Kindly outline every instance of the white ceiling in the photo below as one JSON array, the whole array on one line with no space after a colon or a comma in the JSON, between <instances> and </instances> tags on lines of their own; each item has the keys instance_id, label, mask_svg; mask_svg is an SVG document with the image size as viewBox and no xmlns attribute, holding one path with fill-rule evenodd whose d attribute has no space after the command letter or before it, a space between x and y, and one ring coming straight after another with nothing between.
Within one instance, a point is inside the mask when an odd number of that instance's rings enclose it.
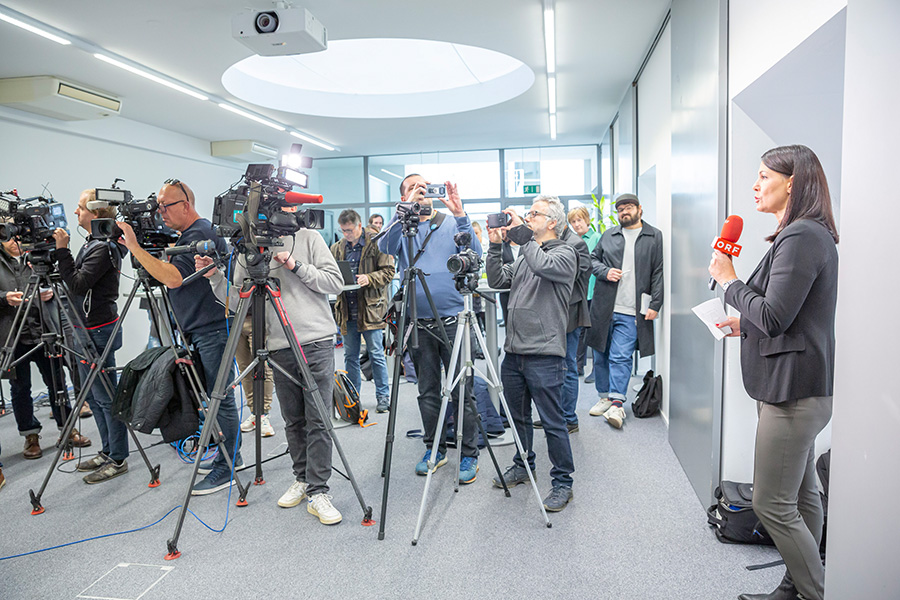
<instances>
[{"instance_id":1,"label":"white ceiling","mask_svg":"<svg viewBox=\"0 0 900 600\"><path fill-rule=\"evenodd\" d=\"M231 37L231 17L247 8L251 0L153 0L145 2L112 0L5 0L1 3L35 19L239 105L340 147L340 153L324 151L308 144L303 149L318 157L506 147L520 147L598 143L602 138L668 10L669 0L556 0L558 99L558 138L550 141L540 0L458 0L452 3L435 0L307 0L293 3L308 9L326 26L329 40L386 37L432 39L489 48L521 60L537 74L534 85L525 93L500 105L451 115L395 119L355 119L306 116L252 106L228 93L221 84L222 73L231 65L253 53ZM59 45L0 21L0 78L53 74L113 94L123 100L123 117L207 140L252 139L286 150L295 138L231 114L208 102L201 102L105 64L78 48ZM257 0L251 8L268 9L274 4Z\"/></svg>"}]
</instances>

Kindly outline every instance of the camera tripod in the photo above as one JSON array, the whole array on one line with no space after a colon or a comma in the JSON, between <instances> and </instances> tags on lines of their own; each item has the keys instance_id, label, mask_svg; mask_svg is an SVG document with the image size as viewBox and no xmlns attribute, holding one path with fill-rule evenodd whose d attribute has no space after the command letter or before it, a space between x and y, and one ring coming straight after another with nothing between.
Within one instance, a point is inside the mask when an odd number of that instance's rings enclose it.
<instances>
[{"instance_id":1,"label":"camera tripod","mask_svg":"<svg viewBox=\"0 0 900 600\"><path fill-rule=\"evenodd\" d=\"M200 448L205 447L209 440L211 429L228 387L235 387L249 372L254 371L254 412L256 416L256 446L257 456L255 485L263 484L260 455L261 451L260 430L265 362L307 393L311 398L339 455L364 514L362 525L372 525L372 508L366 505L350 466L334 430L329 411L327 410L281 299L281 292L278 280L270 277L272 254L271 249L261 247L273 245L272 241L256 238L260 251L241 246L241 254L246 257L248 276L244 279L239 295L239 301L221 362L218 369L215 385L210 397L209 409L200 437ZM266 347L266 300L276 313L299 370L299 379L272 359ZM254 357L250 364L233 381L229 381L241 333L241 326L252 307L252 328L251 345ZM180 556L177 545L202 457L198 451L190 480L172 538L167 541L168 553L165 558L171 560ZM200 277L215 266L223 268L223 259L217 258L213 264L190 276ZM246 506L246 490L242 490L238 506Z\"/></svg>"},{"instance_id":2,"label":"camera tripod","mask_svg":"<svg viewBox=\"0 0 900 600\"><path fill-rule=\"evenodd\" d=\"M29 489L32 515L42 514L45 510L40 501L61 457L67 461L75 457L71 447L71 435L91 387L98 376L109 398L115 397L115 390L103 366L112 348L112 340L121 327L122 317L117 320L108 344L100 356L89 337L77 308L71 305L71 296L67 286L53 267L53 262L48 251L42 250L28 253L33 272L23 293L23 301L17 311L5 345L0 351L0 371L5 372L34 354L42 347L51 361L54 388L58 389L54 363L65 355L74 377L77 371L73 364L79 361L90 366L88 377L82 382L74 406L65 423L57 448L56 454L37 493ZM38 317L42 331L42 344L13 361L15 349L27 324L28 316L34 304L38 305ZM159 465L152 466L133 429L125 424L150 474L151 479L147 487L159 487ZM41 287L49 287L57 300L57 316L45 315L45 308L39 297ZM72 339L66 339L63 317L85 334L78 336L71 332ZM61 330L46 332L48 321ZM81 346L81 353L75 350L75 343Z\"/></svg>"}]
</instances>

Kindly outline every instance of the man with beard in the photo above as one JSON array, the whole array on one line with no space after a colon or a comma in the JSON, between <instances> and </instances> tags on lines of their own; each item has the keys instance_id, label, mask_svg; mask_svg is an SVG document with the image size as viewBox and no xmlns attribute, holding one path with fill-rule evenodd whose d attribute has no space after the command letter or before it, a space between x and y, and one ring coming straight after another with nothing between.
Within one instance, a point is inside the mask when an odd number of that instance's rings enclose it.
<instances>
[{"instance_id":1,"label":"man with beard","mask_svg":"<svg viewBox=\"0 0 900 600\"><path fill-rule=\"evenodd\" d=\"M590 314L592 325L587 334L587 344L594 349L595 386L600 399L590 411L591 416L603 416L614 427L621 428L625 419L624 403L631 374L632 358L636 345L642 357L655 354L653 324L663 304L663 256L661 231L642 221L642 208L636 195L621 194L615 204L620 225L606 230L592 253L592 271L596 279ZM642 312L642 298L647 309Z\"/></svg>"}]
</instances>

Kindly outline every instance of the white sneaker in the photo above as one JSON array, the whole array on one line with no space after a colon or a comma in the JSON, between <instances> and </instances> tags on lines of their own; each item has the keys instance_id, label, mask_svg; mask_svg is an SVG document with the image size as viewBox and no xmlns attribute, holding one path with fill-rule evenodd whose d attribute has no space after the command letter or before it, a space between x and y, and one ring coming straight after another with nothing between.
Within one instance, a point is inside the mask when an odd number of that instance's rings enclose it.
<instances>
[{"instance_id":1,"label":"white sneaker","mask_svg":"<svg viewBox=\"0 0 900 600\"><path fill-rule=\"evenodd\" d=\"M271 437L275 435L275 431L270 422L269 416L265 413L261 418L261 437Z\"/></svg>"},{"instance_id":2,"label":"white sneaker","mask_svg":"<svg viewBox=\"0 0 900 600\"><path fill-rule=\"evenodd\" d=\"M242 432L246 433L254 430L255 426L255 417L252 413L241 423L240 428Z\"/></svg>"},{"instance_id":3,"label":"white sneaker","mask_svg":"<svg viewBox=\"0 0 900 600\"><path fill-rule=\"evenodd\" d=\"M622 428L626 415L625 410L620 406L613 405L603 415L612 427Z\"/></svg>"},{"instance_id":4,"label":"white sneaker","mask_svg":"<svg viewBox=\"0 0 900 600\"><path fill-rule=\"evenodd\" d=\"M279 506L287 508L297 506L306 496L307 483L298 481L295 481L283 495L279 499L277 503Z\"/></svg>"},{"instance_id":5,"label":"white sneaker","mask_svg":"<svg viewBox=\"0 0 900 600\"><path fill-rule=\"evenodd\" d=\"M337 524L342 520L342 515L331 503L331 496L324 493L318 493L308 498L307 508L309 513L318 517L321 523L328 525Z\"/></svg>"},{"instance_id":6,"label":"white sneaker","mask_svg":"<svg viewBox=\"0 0 900 600\"><path fill-rule=\"evenodd\" d=\"M602 398L590 409L589 414L592 416L603 416L606 412L612 405L612 401L607 398Z\"/></svg>"}]
</instances>

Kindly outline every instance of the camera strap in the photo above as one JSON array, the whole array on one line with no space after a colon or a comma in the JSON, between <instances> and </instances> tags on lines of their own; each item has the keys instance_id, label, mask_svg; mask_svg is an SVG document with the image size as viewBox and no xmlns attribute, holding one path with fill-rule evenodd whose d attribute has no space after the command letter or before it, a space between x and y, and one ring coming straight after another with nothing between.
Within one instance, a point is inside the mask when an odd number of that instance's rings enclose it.
<instances>
[{"instance_id":1,"label":"camera strap","mask_svg":"<svg viewBox=\"0 0 900 600\"><path fill-rule=\"evenodd\" d=\"M430 230L426 236L421 246L414 257L411 264L408 266L413 267L424 252L430 239L435 231L441 226L445 217L445 214L441 212L436 212L430 223Z\"/></svg>"}]
</instances>

